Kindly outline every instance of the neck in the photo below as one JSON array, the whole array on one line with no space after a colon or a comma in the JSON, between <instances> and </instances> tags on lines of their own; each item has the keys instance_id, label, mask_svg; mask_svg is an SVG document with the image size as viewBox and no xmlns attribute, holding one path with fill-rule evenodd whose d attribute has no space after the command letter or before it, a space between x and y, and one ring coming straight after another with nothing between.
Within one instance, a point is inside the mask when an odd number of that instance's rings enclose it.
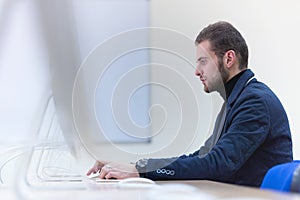
<instances>
[{"instance_id":1,"label":"neck","mask_svg":"<svg viewBox=\"0 0 300 200\"><path fill-rule=\"evenodd\" d=\"M240 69L237 65L236 67L231 68L231 70L229 70L228 77L224 84L228 83L232 78L239 74L241 74L239 73L243 71L247 68Z\"/></svg>"},{"instance_id":2,"label":"neck","mask_svg":"<svg viewBox=\"0 0 300 200\"><path fill-rule=\"evenodd\" d=\"M230 94L231 94L233 89L235 86L237 82L240 78L242 75L246 70L240 70L242 71L238 71L240 72L234 76L229 80L225 83L225 95L227 95L223 97L224 99L224 97L229 98Z\"/></svg>"}]
</instances>

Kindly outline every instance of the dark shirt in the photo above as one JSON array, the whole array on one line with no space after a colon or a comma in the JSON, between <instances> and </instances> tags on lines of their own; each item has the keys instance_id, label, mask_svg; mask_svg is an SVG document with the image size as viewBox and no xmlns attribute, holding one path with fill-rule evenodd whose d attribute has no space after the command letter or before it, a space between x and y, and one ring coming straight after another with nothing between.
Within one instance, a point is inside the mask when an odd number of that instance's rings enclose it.
<instances>
[{"instance_id":1,"label":"dark shirt","mask_svg":"<svg viewBox=\"0 0 300 200\"><path fill-rule=\"evenodd\" d=\"M230 95L235 85L239 79L246 70L244 70L242 71L229 80L225 85L226 96L227 98L227 100Z\"/></svg>"}]
</instances>

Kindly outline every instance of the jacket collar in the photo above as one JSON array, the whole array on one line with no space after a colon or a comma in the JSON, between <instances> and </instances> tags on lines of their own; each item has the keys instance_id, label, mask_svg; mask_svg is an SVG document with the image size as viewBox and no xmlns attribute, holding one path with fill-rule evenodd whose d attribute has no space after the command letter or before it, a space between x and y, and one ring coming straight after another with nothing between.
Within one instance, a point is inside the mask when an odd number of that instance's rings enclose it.
<instances>
[{"instance_id":1,"label":"jacket collar","mask_svg":"<svg viewBox=\"0 0 300 200\"><path fill-rule=\"evenodd\" d=\"M235 85L232 91L232 92L227 100L227 104L230 105L235 101L244 88L248 83L249 80L253 77L254 77L254 73L249 69L246 69L246 70L239 79Z\"/></svg>"}]
</instances>

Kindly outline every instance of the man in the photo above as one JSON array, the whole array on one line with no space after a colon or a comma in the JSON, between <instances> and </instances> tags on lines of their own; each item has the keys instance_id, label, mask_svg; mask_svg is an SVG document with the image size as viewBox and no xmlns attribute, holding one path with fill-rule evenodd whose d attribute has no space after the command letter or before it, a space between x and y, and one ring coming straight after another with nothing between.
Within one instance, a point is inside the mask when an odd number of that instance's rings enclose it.
<instances>
[{"instance_id":1,"label":"man","mask_svg":"<svg viewBox=\"0 0 300 200\"><path fill-rule=\"evenodd\" d=\"M97 161L93 168L88 171L87 175L100 171L100 178L115 178L119 179L131 177L144 177L156 180L204 179L236 184L259 187L267 171L272 167L278 164L293 161L292 144L289 123L284 108L274 93L264 84L256 80L252 71L247 69L248 61L248 47L242 35L228 22L217 22L203 29L196 38L197 54L197 67L195 73L200 79L204 87L204 91L208 93L218 91L224 100L224 104L217 118L214 131L212 135L199 150L189 155L184 155L175 158L155 159L141 159L135 165L104 162Z\"/></svg>"}]
</instances>

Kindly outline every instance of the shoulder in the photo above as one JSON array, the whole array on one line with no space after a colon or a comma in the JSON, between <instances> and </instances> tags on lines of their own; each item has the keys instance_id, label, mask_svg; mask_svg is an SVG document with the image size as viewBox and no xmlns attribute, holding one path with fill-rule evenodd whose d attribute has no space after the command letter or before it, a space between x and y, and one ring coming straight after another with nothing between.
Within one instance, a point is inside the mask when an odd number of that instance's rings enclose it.
<instances>
[{"instance_id":1,"label":"shoulder","mask_svg":"<svg viewBox=\"0 0 300 200\"><path fill-rule=\"evenodd\" d=\"M237 99L236 106L241 108L243 107L247 107L248 109L255 110L256 114L258 111L262 115L267 116L272 118L275 115L280 115L286 112L282 104L276 94L265 84L256 80L254 80L246 86Z\"/></svg>"},{"instance_id":2,"label":"shoulder","mask_svg":"<svg viewBox=\"0 0 300 200\"><path fill-rule=\"evenodd\" d=\"M241 94L241 98L245 98L250 100L253 99L259 100L267 104L268 105L277 104L281 104L280 101L274 92L265 84L256 80L254 80L246 86Z\"/></svg>"}]
</instances>

